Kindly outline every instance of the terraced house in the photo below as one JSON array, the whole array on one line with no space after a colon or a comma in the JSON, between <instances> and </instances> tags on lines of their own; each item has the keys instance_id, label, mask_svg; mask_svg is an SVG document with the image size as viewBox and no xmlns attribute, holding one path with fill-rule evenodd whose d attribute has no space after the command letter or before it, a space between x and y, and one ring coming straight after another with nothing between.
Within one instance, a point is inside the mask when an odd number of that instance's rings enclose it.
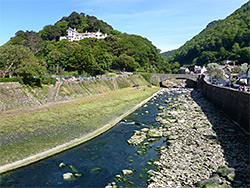
<instances>
[{"instance_id":1,"label":"terraced house","mask_svg":"<svg viewBox=\"0 0 250 188\"><path fill-rule=\"evenodd\" d=\"M80 33L76 31L76 28L72 29L73 28L69 28L67 31L67 36L64 36L60 37L60 40L67 39L69 41L77 41L81 40L85 38L92 38L103 39L107 37L107 34L104 34L99 31L101 30L99 30L96 32L87 32L87 31L84 33Z\"/></svg>"}]
</instances>

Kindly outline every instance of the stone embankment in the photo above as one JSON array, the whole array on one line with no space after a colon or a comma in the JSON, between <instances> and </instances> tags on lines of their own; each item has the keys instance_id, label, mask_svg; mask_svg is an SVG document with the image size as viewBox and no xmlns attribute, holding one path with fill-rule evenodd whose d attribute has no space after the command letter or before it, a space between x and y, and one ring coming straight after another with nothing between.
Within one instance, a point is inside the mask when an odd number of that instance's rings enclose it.
<instances>
[{"instance_id":1,"label":"stone embankment","mask_svg":"<svg viewBox=\"0 0 250 188\"><path fill-rule=\"evenodd\" d=\"M159 113L157 118L161 125L158 129L153 129L159 131L162 136L167 136L166 142L159 147L160 160L153 162L157 169L149 171L148 187L152 188L169 187L173 188L190 187L250 187L249 176L249 135L243 132L227 117L210 103L204 99L201 92L188 89L182 89L182 95L175 99L166 101L169 108L163 109L162 113ZM166 89L165 92L173 91L173 89ZM135 144L140 144L144 137ZM145 135L138 133L136 135ZM149 130L141 130L144 132ZM135 139L135 136L130 139Z\"/></svg>"},{"instance_id":2,"label":"stone embankment","mask_svg":"<svg viewBox=\"0 0 250 188\"><path fill-rule=\"evenodd\" d=\"M56 83L54 87L54 85L44 85L41 87L33 87L22 85L16 82L4 83L0 83L0 113L6 111L10 110L19 109L45 104L51 102L63 101L80 97L84 97L97 94L109 92L133 86L135 84L144 85L148 85L148 82L140 75L131 75L133 76L122 77L118 77L114 79L102 80L94 80L78 82Z\"/></svg>"}]
</instances>

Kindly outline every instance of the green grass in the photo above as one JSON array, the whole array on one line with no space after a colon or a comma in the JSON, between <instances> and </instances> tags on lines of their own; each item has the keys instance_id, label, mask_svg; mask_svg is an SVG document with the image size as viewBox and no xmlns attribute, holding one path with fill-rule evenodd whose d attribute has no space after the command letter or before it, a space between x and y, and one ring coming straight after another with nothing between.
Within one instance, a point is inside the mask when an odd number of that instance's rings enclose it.
<instances>
[{"instance_id":1,"label":"green grass","mask_svg":"<svg viewBox=\"0 0 250 188\"><path fill-rule=\"evenodd\" d=\"M102 95L79 98L67 103L58 103L54 104L50 107L48 107L31 111L22 111L12 114L4 114L1 116L0 131L0 137L9 137L9 142L0 146L0 166L12 162L13 162L49 149L78 137L80 137L97 129L108 123L111 119L123 114L126 109L147 98L157 91L159 88L146 88L146 91L142 91L132 88L127 88L120 90L107 93ZM19 135L19 139L14 139L12 135Z\"/></svg>"}]
</instances>

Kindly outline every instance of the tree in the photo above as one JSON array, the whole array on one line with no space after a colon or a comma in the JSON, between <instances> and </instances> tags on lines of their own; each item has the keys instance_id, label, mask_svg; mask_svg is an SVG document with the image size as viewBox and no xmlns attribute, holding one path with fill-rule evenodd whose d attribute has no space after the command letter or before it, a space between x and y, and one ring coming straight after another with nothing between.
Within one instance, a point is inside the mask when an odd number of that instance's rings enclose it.
<instances>
[{"instance_id":1,"label":"tree","mask_svg":"<svg viewBox=\"0 0 250 188\"><path fill-rule=\"evenodd\" d=\"M210 63L207 65L207 69L210 75L211 80L213 76L214 77L217 79L221 78L223 75L223 71L222 71L217 63Z\"/></svg>"},{"instance_id":2,"label":"tree","mask_svg":"<svg viewBox=\"0 0 250 188\"><path fill-rule=\"evenodd\" d=\"M57 66L64 67L64 69L67 65L67 59L66 55L56 49L53 49L48 55L46 59L47 59L47 62L49 66Z\"/></svg>"},{"instance_id":3,"label":"tree","mask_svg":"<svg viewBox=\"0 0 250 188\"><path fill-rule=\"evenodd\" d=\"M7 75L5 74L9 74L9 77L12 77L13 73L15 72L18 65L24 60L30 59L31 61L32 59L34 60L35 58L30 49L21 45L5 45L0 47L0 74L4 77Z\"/></svg>"},{"instance_id":4,"label":"tree","mask_svg":"<svg viewBox=\"0 0 250 188\"><path fill-rule=\"evenodd\" d=\"M71 57L69 59L69 65L73 68L78 71L79 74L81 74L84 72L91 74L93 69L92 68L95 63L95 59L94 59L91 47L88 47L90 46L84 48L81 46L79 46L74 49L74 50Z\"/></svg>"},{"instance_id":5,"label":"tree","mask_svg":"<svg viewBox=\"0 0 250 188\"><path fill-rule=\"evenodd\" d=\"M120 66L120 68L124 68L128 71L135 71L139 66L139 65L134 59L134 58L129 56L125 54L123 54L119 56L118 61L118 62Z\"/></svg>"},{"instance_id":6,"label":"tree","mask_svg":"<svg viewBox=\"0 0 250 188\"><path fill-rule=\"evenodd\" d=\"M45 76L47 72L46 67L45 67L41 65L36 61L23 60L18 66L16 72L18 75L23 77L25 81L26 80L29 80L35 77L40 77Z\"/></svg>"},{"instance_id":7,"label":"tree","mask_svg":"<svg viewBox=\"0 0 250 188\"><path fill-rule=\"evenodd\" d=\"M248 69L248 63L245 63L241 64L240 69L241 74L242 73L246 73Z\"/></svg>"},{"instance_id":8,"label":"tree","mask_svg":"<svg viewBox=\"0 0 250 188\"><path fill-rule=\"evenodd\" d=\"M43 45L43 40L37 35L30 35L32 36L28 36L27 41L27 45L30 49L35 56L40 50L42 50L44 46Z\"/></svg>"},{"instance_id":9,"label":"tree","mask_svg":"<svg viewBox=\"0 0 250 188\"><path fill-rule=\"evenodd\" d=\"M94 75L103 74L107 71L109 70L113 60L113 56L107 52L100 48L96 49L94 49L94 54L95 62L96 62L93 67L93 73Z\"/></svg>"},{"instance_id":10,"label":"tree","mask_svg":"<svg viewBox=\"0 0 250 188\"><path fill-rule=\"evenodd\" d=\"M43 40L54 40L58 41L60 36L61 36L61 32L59 28L57 26L49 25L47 26L45 26L42 31L39 32L39 33L41 36Z\"/></svg>"}]
</instances>

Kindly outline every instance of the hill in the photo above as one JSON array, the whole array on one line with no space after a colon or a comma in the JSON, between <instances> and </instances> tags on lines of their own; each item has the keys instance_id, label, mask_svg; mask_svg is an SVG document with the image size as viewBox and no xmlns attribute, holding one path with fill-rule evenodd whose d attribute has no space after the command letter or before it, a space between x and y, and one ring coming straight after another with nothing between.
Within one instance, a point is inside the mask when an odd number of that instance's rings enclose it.
<instances>
[{"instance_id":1,"label":"hill","mask_svg":"<svg viewBox=\"0 0 250 188\"><path fill-rule=\"evenodd\" d=\"M20 76L27 77L26 69L32 70L26 64L31 61L47 68L47 74L61 74L65 71L76 71L80 74L96 75L103 74L111 69L131 71L152 72L166 72L169 66L165 66L165 62L158 49L147 39L137 35L131 35L114 30L112 26L107 23L92 16L86 15L83 13L72 12L68 17L64 17L53 25L47 25L42 30L37 33L33 31L18 31L13 38L8 41L6 45L0 47L0 58L3 63L3 67L0 66L0 73L3 77L12 76ZM103 33L107 33L107 37L104 39L88 38L78 41L59 40L60 36L66 36L66 31L69 27L76 29L79 33L100 31ZM6 57L8 56L12 56L13 51L22 55L25 50L29 55L15 59L15 63L11 64ZM29 76L38 75L39 71L33 71ZM17 45L19 49L15 49Z\"/></svg>"},{"instance_id":2,"label":"hill","mask_svg":"<svg viewBox=\"0 0 250 188\"><path fill-rule=\"evenodd\" d=\"M167 57L171 56L172 55L176 52L176 50L172 50L170 51L169 51L161 53L162 56Z\"/></svg>"},{"instance_id":3,"label":"hill","mask_svg":"<svg viewBox=\"0 0 250 188\"><path fill-rule=\"evenodd\" d=\"M172 55L167 59L170 64L177 62L181 65L203 65L208 63L215 62L219 63L224 60L228 59L233 60L238 64L245 63L245 62L250 63L250 2L246 3L232 14L223 20L214 21L208 24L206 28L197 35L187 42L181 47Z\"/></svg>"}]
</instances>

